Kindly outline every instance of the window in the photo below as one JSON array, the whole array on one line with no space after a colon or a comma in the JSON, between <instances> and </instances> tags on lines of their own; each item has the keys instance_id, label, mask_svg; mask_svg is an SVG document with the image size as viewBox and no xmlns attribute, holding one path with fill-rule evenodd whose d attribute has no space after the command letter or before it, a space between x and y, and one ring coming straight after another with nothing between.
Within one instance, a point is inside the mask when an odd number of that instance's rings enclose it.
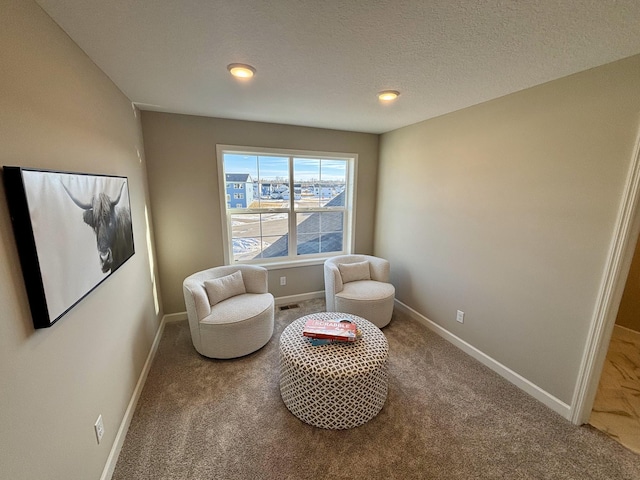
<instances>
[{"instance_id":1,"label":"window","mask_svg":"<svg viewBox=\"0 0 640 480\"><path fill-rule=\"evenodd\" d=\"M234 198L235 199L244 199L244 194L240 193L235 193L233 194Z\"/></svg>"},{"instance_id":2,"label":"window","mask_svg":"<svg viewBox=\"0 0 640 480\"><path fill-rule=\"evenodd\" d=\"M352 252L354 197L353 179L358 155L302 151L262 149L218 145L219 178L228 180L241 175L250 179L245 190L253 192L251 198L247 197L246 204L236 203L234 208L225 201L227 183L221 179L221 198L226 263L258 263L267 266L274 263L298 262L321 263L326 257ZM243 194L233 194L234 198L244 198Z\"/></svg>"},{"instance_id":3,"label":"window","mask_svg":"<svg viewBox=\"0 0 640 480\"><path fill-rule=\"evenodd\" d=\"M233 188L236 189L241 189L245 186L243 184L239 183L235 183L234 185L233 183Z\"/></svg>"}]
</instances>

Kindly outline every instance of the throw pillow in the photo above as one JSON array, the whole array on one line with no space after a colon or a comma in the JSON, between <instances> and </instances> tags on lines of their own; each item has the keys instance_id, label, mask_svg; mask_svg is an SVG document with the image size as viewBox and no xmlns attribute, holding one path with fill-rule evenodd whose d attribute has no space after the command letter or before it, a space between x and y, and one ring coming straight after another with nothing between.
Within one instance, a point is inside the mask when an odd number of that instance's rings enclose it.
<instances>
[{"instance_id":1,"label":"throw pillow","mask_svg":"<svg viewBox=\"0 0 640 480\"><path fill-rule=\"evenodd\" d=\"M205 281L204 286L208 296L211 307L222 301L237 295L246 293L246 289L244 283L241 271L237 271L232 274L222 277Z\"/></svg>"},{"instance_id":2,"label":"throw pillow","mask_svg":"<svg viewBox=\"0 0 640 480\"><path fill-rule=\"evenodd\" d=\"M337 264L342 278L343 283L362 280L371 280L369 265L368 260L363 262L359 262L347 264Z\"/></svg>"}]
</instances>

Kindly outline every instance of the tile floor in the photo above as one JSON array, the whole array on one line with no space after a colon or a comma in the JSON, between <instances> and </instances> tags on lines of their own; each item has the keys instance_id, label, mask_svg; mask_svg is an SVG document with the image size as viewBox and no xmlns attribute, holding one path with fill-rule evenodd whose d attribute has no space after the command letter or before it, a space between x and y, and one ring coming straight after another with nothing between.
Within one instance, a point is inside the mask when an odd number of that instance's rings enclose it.
<instances>
[{"instance_id":1,"label":"tile floor","mask_svg":"<svg viewBox=\"0 0 640 480\"><path fill-rule=\"evenodd\" d=\"M596 428L606 433L634 452L640 454L640 333L615 325L614 330L589 423Z\"/></svg>"}]
</instances>

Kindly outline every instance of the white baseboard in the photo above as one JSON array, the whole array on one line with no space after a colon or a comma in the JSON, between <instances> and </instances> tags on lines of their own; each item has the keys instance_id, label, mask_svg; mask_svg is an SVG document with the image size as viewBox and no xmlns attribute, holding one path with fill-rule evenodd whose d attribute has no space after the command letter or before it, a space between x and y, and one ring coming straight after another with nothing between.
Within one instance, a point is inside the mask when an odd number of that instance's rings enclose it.
<instances>
[{"instance_id":1,"label":"white baseboard","mask_svg":"<svg viewBox=\"0 0 640 480\"><path fill-rule=\"evenodd\" d=\"M178 321L187 320L187 312L185 311L186 312L181 312L170 314L164 315L163 319L165 323L175 322Z\"/></svg>"},{"instance_id":2,"label":"white baseboard","mask_svg":"<svg viewBox=\"0 0 640 480\"><path fill-rule=\"evenodd\" d=\"M466 353L539 401L554 411L568 420L571 420L571 407L515 372L442 327L396 299L395 303L399 310L405 313Z\"/></svg>"},{"instance_id":3,"label":"white baseboard","mask_svg":"<svg viewBox=\"0 0 640 480\"><path fill-rule=\"evenodd\" d=\"M171 317L173 315L164 315L161 321L149 353L146 360L122 420L103 471L100 480L111 480L121 450L138 401L143 389L146 379L155 356L167 321L167 317Z\"/></svg>"},{"instance_id":4,"label":"white baseboard","mask_svg":"<svg viewBox=\"0 0 640 480\"><path fill-rule=\"evenodd\" d=\"M280 297L275 298L275 305L283 305L318 298L325 298L325 290L321 291L311 292L307 293Z\"/></svg>"}]
</instances>

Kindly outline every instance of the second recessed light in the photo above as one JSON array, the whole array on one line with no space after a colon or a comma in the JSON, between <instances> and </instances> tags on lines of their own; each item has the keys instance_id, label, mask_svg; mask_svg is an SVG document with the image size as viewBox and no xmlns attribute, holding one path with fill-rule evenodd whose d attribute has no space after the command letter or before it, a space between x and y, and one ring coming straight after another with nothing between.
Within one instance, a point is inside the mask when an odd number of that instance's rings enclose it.
<instances>
[{"instance_id":1,"label":"second recessed light","mask_svg":"<svg viewBox=\"0 0 640 480\"><path fill-rule=\"evenodd\" d=\"M386 90L378 93L378 96L379 100L384 101L386 102L395 100L400 94L401 93L395 90Z\"/></svg>"},{"instance_id":2,"label":"second recessed light","mask_svg":"<svg viewBox=\"0 0 640 480\"><path fill-rule=\"evenodd\" d=\"M235 77L240 78L249 78L253 77L256 72L256 69L250 65L237 63L232 63L227 66L228 71Z\"/></svg>"}]
</instances>

